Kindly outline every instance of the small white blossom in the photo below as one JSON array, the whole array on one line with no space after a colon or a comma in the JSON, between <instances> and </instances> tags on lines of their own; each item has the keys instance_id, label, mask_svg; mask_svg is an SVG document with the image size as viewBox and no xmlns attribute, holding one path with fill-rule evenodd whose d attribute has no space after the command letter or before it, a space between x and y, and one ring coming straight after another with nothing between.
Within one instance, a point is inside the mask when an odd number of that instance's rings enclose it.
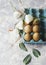
<instances>
[{"instance_id":1,"label":"small white blossom","mask_svg":"<svg viewBox=\"0 0 46 65\"><path fill-rule=\"evenodd\" d=\"M14 17L17 18L19 18L22 14L22 13L16 10L14 13Z\"/></svg>"},{"instance_id":2,"label":"small white blossom","mask_svg":"<svg viewBox=\"0 0 46 65\"><path fill-rule=\"evenodd\" d=\"M25 21L28 25L33 19L33 17L29 14L25 16Z\"/></svg>"},{"instance_id":3,"label":"small white blossom","mask_svg":"<svg viewBox=\"0 0 46 65\"><path fill-rule=\"evenodd\" d=\"M19 30L23 30L23 20L20 20L16 26L16 28L21 29Z\"/></svg>"}]
</instances>

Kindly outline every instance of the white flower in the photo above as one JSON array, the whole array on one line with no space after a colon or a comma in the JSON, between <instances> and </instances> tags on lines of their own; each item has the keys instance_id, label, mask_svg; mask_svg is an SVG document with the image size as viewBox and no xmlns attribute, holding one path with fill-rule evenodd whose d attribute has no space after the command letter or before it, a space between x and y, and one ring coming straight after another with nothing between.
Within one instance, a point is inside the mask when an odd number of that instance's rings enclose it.
<instances>
[{"instance_id":1,"label":"white flower","mask_svg":"<svg viewBox=\"0 0 46 65\"><path fill-rule=\"evenodd\" d=\"M23 20L20 20L16 26L16 28L21 29L19 30L23 30Z\"/></svg>"},{"instance_id":2,"label":"white flower","mask_svg":"<svg viewBox=\"0 0 46 65\"><path fill-rule=\"evenodd\" d=\"M25 16L25 21L28 25L33 19L33 17L29 14Z\"/></svg>"},{"instance_id":3,"label":"white flower","mask_svg":"<svg viewBox=\"0 0 46 65\"><path fill-rule=\"evenodd\" d=\"M21 12L16 10L14 13L14 17L17 18L18 18L23 14Z\"/></svg>"}]
</instances>

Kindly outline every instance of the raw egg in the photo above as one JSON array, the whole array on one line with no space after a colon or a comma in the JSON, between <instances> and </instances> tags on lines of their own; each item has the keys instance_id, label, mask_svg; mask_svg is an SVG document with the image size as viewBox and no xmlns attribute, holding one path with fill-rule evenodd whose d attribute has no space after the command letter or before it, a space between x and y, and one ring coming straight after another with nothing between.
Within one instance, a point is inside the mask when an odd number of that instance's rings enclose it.
<instances>
[{"instance_id":1,"label":"raw egg","mask_svg":"<svg viewBox=\"0 0 46 65\"><path fill-rule=\"evenodd\" d=\"M33 32L39 32L40 31L40 27L38 25L34 25L33 28Z\"/></svg>"},{"instance_id":2,"label":"raw egg","mask_svg":"<svg viewBox=\"0 0 46 65\"><path fill-rule=\"evenodd\" d=\"M30 41L31 39L31 35L28 33L24 35L24 38L26 41Z\"/></svg>"},{"instance_id":3,"label":"raw egg","mask_svg":"<svg viewBox=\"0 0 46 65\"><path fill-rule=\"evenodd\" d=\"M33 22L33 25L39 24L40 23L39 19L36 18Z\"/></svg>"},{"instance_id":4,"label":"raw egg","mask_svg":"<svg viewBox=\"0 0 46 65\"><path fill-rule=\"evenodd\" d=\"M34 33L33 36L33 40L38 41L40 38L40 33Z\"/></svg>"},{"instance_id":5,"label":"raw egg","mask_svg":"<svg viewBox=\"0 0 46 65\"><path fill-rule=\"evenodd\" d=\"M32 30L32 26L28 25L24 27L24 32L26 33L30 33Z\"/></svg>"}]
</instances>

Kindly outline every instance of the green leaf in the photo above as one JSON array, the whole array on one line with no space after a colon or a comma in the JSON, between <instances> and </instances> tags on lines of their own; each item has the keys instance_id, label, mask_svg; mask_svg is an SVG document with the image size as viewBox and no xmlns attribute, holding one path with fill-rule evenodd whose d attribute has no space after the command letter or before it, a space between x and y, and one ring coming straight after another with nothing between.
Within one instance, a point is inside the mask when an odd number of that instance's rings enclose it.
<instances>
[{"instance_id":1,"label":"green leaf","mask_svg":"<svg viewBox=\"0 0 46 65\"><path fill-rule=\"evenodd\" d=\"M25 64L25 65L29 64L32 58L30 54L28 54L23 60L23 61Z\"/></svg>"},{"instance_id":2,"label":"green leaf","mask_svg":"<svg viewBox=\"0 0 46 65\"><path fill-rule=\"evenodd\" d=\"M41 55L40 51L36 50L38 49L33 49L33 54L35 57L39 57Z\"/></svg>"},{"instance_id":3,"label":"green leaf","mask_svg":"<svg viewBox=\"0 0 46 65\"><path fill-rule=\"evenodd\" d=\"M28 51L25 45L23 44L25 43L20 43L19 46L22 50Z\"/></svg>"},{"instance_id":4,"label":"green leaf","mask_svg":"<svg viewBox=\"0 0 46 65\"><path fill-rule=\"evenodd\" d=\"M19 30L18 28L19 34L21 37L23 33L23 30Z\"/></svg>"}]
</instances>

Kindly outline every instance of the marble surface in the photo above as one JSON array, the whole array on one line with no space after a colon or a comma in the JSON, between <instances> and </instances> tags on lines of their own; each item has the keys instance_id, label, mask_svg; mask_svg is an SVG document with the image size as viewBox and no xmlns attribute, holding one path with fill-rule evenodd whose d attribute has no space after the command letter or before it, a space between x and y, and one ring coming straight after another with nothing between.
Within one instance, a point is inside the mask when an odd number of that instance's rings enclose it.
<instances>
[{"instance_id":1,"label":"marble surface","mask_svg":"<svg viewBox=\"0 0 46 65\"><path fill-rule=\"evenodd\" d=\"M24 65L23 60L23 59L26 55L30 53L31 54L32 54L33 58L32 57L32 62L28 64L31 65L46 65L46 46L43 45L39 46L26 45L27 49L28 47L28 52L26 52L22 50L19 48L19 43L23 40L21 39L15 43L15 42L19 35L17 32L16 28L14 29L14 27L14 23L15 25L16 21L13 14L14 14L13 10L10 3L9 2L10 0L0 0L0 65ZM23 10L23 9L28 7L29 9L29 7L34 8L45 8L46 6L46 0L29 0L31 1L28 0L21 0L20 2L19 4L19 0L11 0L12 3L16 8L17 9ZM41 54L42 55L38 58L35 58L32 53L32 50L33 46L34 47L40 50ZM11 28L15 30L11 31L13 32L10 32L8 31L10 27ZM21 2L21 1L22 1L22 5Z\"/></svg>"}]
</instances>

